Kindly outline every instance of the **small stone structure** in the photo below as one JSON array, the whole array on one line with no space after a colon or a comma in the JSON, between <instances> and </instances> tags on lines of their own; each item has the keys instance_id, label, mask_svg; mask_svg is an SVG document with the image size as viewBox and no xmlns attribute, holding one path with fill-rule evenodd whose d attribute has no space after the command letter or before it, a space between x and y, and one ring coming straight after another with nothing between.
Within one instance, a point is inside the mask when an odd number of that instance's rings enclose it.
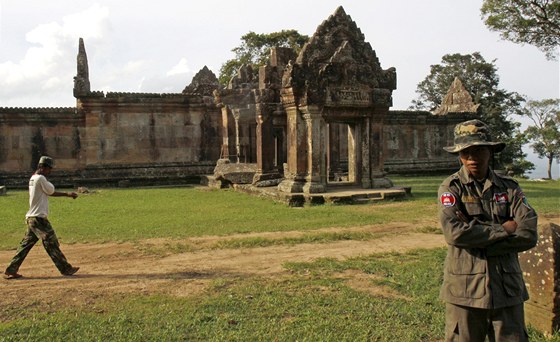
<instances>
[{"instance_id":1,"label":"small stone structure","mask_svg":"<svg viewBox=\"0 0 560 342\"><path fill-rule=\"evenodd\" d=\"M451 87L446 95L443 99L442 104L434 111L434 115L445 115L449 113L476 113L479 106L479 104L473 104L472 97L465 88L459 78L456 77L452 83Z\"/></svg>"},{"instance_id":2,"label":"small stone structure","mask_svg":"<svg viewBox=\"0 0 560 342\"><path fill-rule=\"evenodd\" d=\"M396 72L394 68L382 69L375 52L364 39L364 35L340 6L337 11L321 24L293 63L288 64L282 76L281 100L287 115L288 170L284 170L285 180L279 185L279 189L286 192L320 193L326 191L328 182L329 159L332 155L329 150L330 124L343 124L348 128L347 155L349 181L364 188L388 188L393 185L385 176L384 170L383 139L384 121L392 104L392 92L396 87Z\"/></svg>"},{"instance_id":3,"label":"small stone structure","mask_svg":"<svg viewBox=\"0 0 560 342\"><path fill-rule=\"evenodd\" d=\"M520 261L530 298L525 305L525 315L527 323L543 332L551 334L556 331L560 330L560 226L551 222L550 224L539 226L539 240L537 246L530 250L520 254Z\"/></svg>"}]
</instances>

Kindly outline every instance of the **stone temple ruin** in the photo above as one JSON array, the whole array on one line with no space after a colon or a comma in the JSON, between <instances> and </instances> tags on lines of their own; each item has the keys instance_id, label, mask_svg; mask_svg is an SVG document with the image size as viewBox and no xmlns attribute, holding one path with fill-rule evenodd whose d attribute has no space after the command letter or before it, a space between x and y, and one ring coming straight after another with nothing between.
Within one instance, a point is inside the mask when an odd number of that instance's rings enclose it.
<instances>
[{"instance_id":1,"label":"stone temple ruin","mask_svg":"<svg viewBox=\"0 0 560 342\"><path fill-rule=\"evenodd\" d=\"M453 141L453 127L459 122L475 117L477 108L459 80L455 81L441 107L433 113L422 111L392 111L392 93L397 87L396 68L383 69L376 54L354 21L341 7L320 25L298 55L288 48L272 48L269 64L259 67L258 74L248 65L242 66L226 87L221 87L215 75L205 66L180 93L165 94L105 92L91 90L85 42L80 38L73 95L76 99L76 108L0 108L0 186L24 187L40 156L46 154L55 157L57 170L52 177L61 186L130 184L135 185L206 183L215 187L235 186L256 189L274 189L275 193L313 198L344 186L360 189L392 189L393 185L387 174L451 172L457 169L456 159L441 149Z\"/></svg>"}]
</instances>

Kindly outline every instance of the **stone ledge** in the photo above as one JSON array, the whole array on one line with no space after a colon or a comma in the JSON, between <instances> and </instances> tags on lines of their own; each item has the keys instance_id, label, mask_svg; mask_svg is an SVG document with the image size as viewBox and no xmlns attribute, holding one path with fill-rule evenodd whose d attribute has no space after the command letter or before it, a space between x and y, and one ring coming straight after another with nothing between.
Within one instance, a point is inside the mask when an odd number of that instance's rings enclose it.
<instances>
[{"instance_id":1,"label":"stone ledge","mask_svg":"<svg viewBox=\"0 0 560 342\"><path fill-rule=\"evenodd\" d=\"M411 193L411 188L395 187L384 189L365 189L354 186L349 186L345 187L339 186L328 188L326 193L288 193L279 191L277 187L256 187L252 185L244 184L237 184L232 187L236 190L260 197L267 198L295 207L301 207L305 205L340 204L367 204L382 200L395 200L407 198Z\"/></svg>"}]
</instances>

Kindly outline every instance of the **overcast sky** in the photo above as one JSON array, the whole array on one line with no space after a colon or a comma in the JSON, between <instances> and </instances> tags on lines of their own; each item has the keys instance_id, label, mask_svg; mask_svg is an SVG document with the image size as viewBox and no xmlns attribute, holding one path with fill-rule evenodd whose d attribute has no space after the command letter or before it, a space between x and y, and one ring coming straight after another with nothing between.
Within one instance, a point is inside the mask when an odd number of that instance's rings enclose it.
<instances>
[{"instance_id":1,"label":"overcast sky","mask_svg":"<svg viewBox=\"0 0 560 342\"><path fill-rule=\"evenodd\" d=\"M560 97L559 82L560 77L559 62L546 60L544 53L529 45L520 45L500 40L499 34L488 30L480 18L481 0L319 0L274 2L258 0L206 0L202 1L154 0L119 1L115 0L84 1L68 0L0 0L0 107L70 107L76 105L72 93L79 37L84 38L88 58L91 89L103 91L177 93L190 83L193 75L206 65L218 76L221 64L235 56L230 50L239 45L241 36L248 32L268 33L292 28L311 36L319 25L340 6L351 16L375 51L383 68L395 67L397 71L397 88L393 93L394 109L406 109L416 96L416 87L429 73L431 65L440 63L443 55L453 53L468 54L479 51L488 62L495 60L500 78L500 88L525 95L534 100ZM542 177L546 175L541 162L535 175ZM555 164L554 176L558 178L558 165Z\"/></svg>"}]
</instances>

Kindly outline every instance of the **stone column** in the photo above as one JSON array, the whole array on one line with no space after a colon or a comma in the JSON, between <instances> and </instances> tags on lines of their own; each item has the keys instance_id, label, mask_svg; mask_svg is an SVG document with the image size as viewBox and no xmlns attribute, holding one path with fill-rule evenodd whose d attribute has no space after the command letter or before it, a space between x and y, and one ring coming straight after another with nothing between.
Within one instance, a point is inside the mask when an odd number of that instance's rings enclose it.
<instances>
[{"instance_id":1,"label":"stone column","mask_svg":"<svg viewBox=\"0 0 560 342\"><path fill-rule=\"evenodd\" d=\"M220 159L229 159L230 152L229 151L229 128L228 130L229 122L228 114L229 110L226 105L222 105L224 106L221 106L222 120L222 145L221 150Z\"/></svg>"},{"instance_id":2,"label":"stone column","mask_svg":"<svg viewBox=\"0 0 560 342\"><path fill-rule=\"evenodd\" d=\"M536 247L519 255L519 259L529 294L529 299L525 304L525 313L526 323L545 333L550 334L560 329L560 226L554 223L550 223L539 227L539 240Z\"/></svg>"},{"instance_id":3,"label":"stone column","mask_svg":"<svg viewBox=\"0 0 560 342\"><path fill-rule=\"evenodd\" d=\"M304 119L307 127L307 138L308 150L307 148L308 160L306 182L303 187L304 193L322 193L326 191L327 185L327 147L326 141L327 129L325 121L322 116L318 107L307 105L307 111L304 115Z\"/></svg>"},{"instance_id":4,"label":"stone column","mask_svg":"<svg viewBox=\"0 0 560 342\"><path fill-rule=\"evenodd\" d=\"M256 104L256 147L257 169L253 179L253 184L257 186L262 185L267 185L267 180L277 179L282 178L275 167L276 150L273 123L273 109L271 106L264 104Z\"/></svg>"},{"instance_id":5,"label":"stone column","mask_svg":"<svg viewBox=\"0 0 560 342\"><path fill-rule=\"evenodd\" d=\"M373 188L372 179L372 156L375 152L374 145L372 141L372 121L369 117L365 117L360 124L355 130L357 134L360 134L360 138L359 145L361 149L359 154L360 160L356 160L357 164L361 166L360 183L362 188Z\"/></svg>"},{"instance_id":6,"label":"stone column","mask_svg":"<svg viewBox=\"0 0 560 342\"><path fill-rule=\"evenodd\" d=\"M370 123L370 142L369 146L371 150L369 154L371 157L370 163L371 171L370 175L371 179L371 188L389 188L393 186L393 184L389 179L385 177L385 173L383 169L384 165L383 144L383 136L384 116L387 111L388 113L388 108L383 108L374 111L374 115L369 119Z\"/></svg>"},{"instance_id":7,"label":"stone column","mask_svg":"<svg viewBox=\"0 0 560 342\"><path fill-rule=\"evenodd\" d=\"M236 163L240 163L241 150L240 135L240 113L238 109L236 109L232 111L235 124L235 145L236 159Z\"/></svg>"},{"instance_id":8,"label":"stone column","mask_svg":"<svg viewBox=\"0 0 560 342\"><path fill-rule=\"evenodd\" d=\"M336 176L340 174L342 170L340 163L340 124L333 123L328 125L328 129L329 133L328 138L328 154L327 167L328 177L330 178L331 174L335 178L334 181L338 181Z\"/></svg>"},{"instance_id":9,"label":"stone column","mask_svg":"<svg viewBox=\"0 0 560 342\"><path fill-rule=\"evenodd\" d=\"M362 144L363 140L361 134L362 129L361 125L357 124L352 124L347 127L348 132L347 137L348 159L348 180L356 185L361 184L364 180L362 179L363 171L362 162L363 158L362 153L363 148Z\"/></svg>"},{"instance_id":10,"label":"stone column","mask_svg":"<svg viewBox=\"0 0 560 342\"><path fill-rule=\"evenodd\" d=\"M303 192L303 186L306 180L308 159L307 150L307 132L306 123L302 118L300 113L294 103L286 108L287 124L286 132L287 148L287 164L284 170L284 175L285 179L278 185L278 190L289 193L298 193Z\"/></svg>"}]
</instances>

